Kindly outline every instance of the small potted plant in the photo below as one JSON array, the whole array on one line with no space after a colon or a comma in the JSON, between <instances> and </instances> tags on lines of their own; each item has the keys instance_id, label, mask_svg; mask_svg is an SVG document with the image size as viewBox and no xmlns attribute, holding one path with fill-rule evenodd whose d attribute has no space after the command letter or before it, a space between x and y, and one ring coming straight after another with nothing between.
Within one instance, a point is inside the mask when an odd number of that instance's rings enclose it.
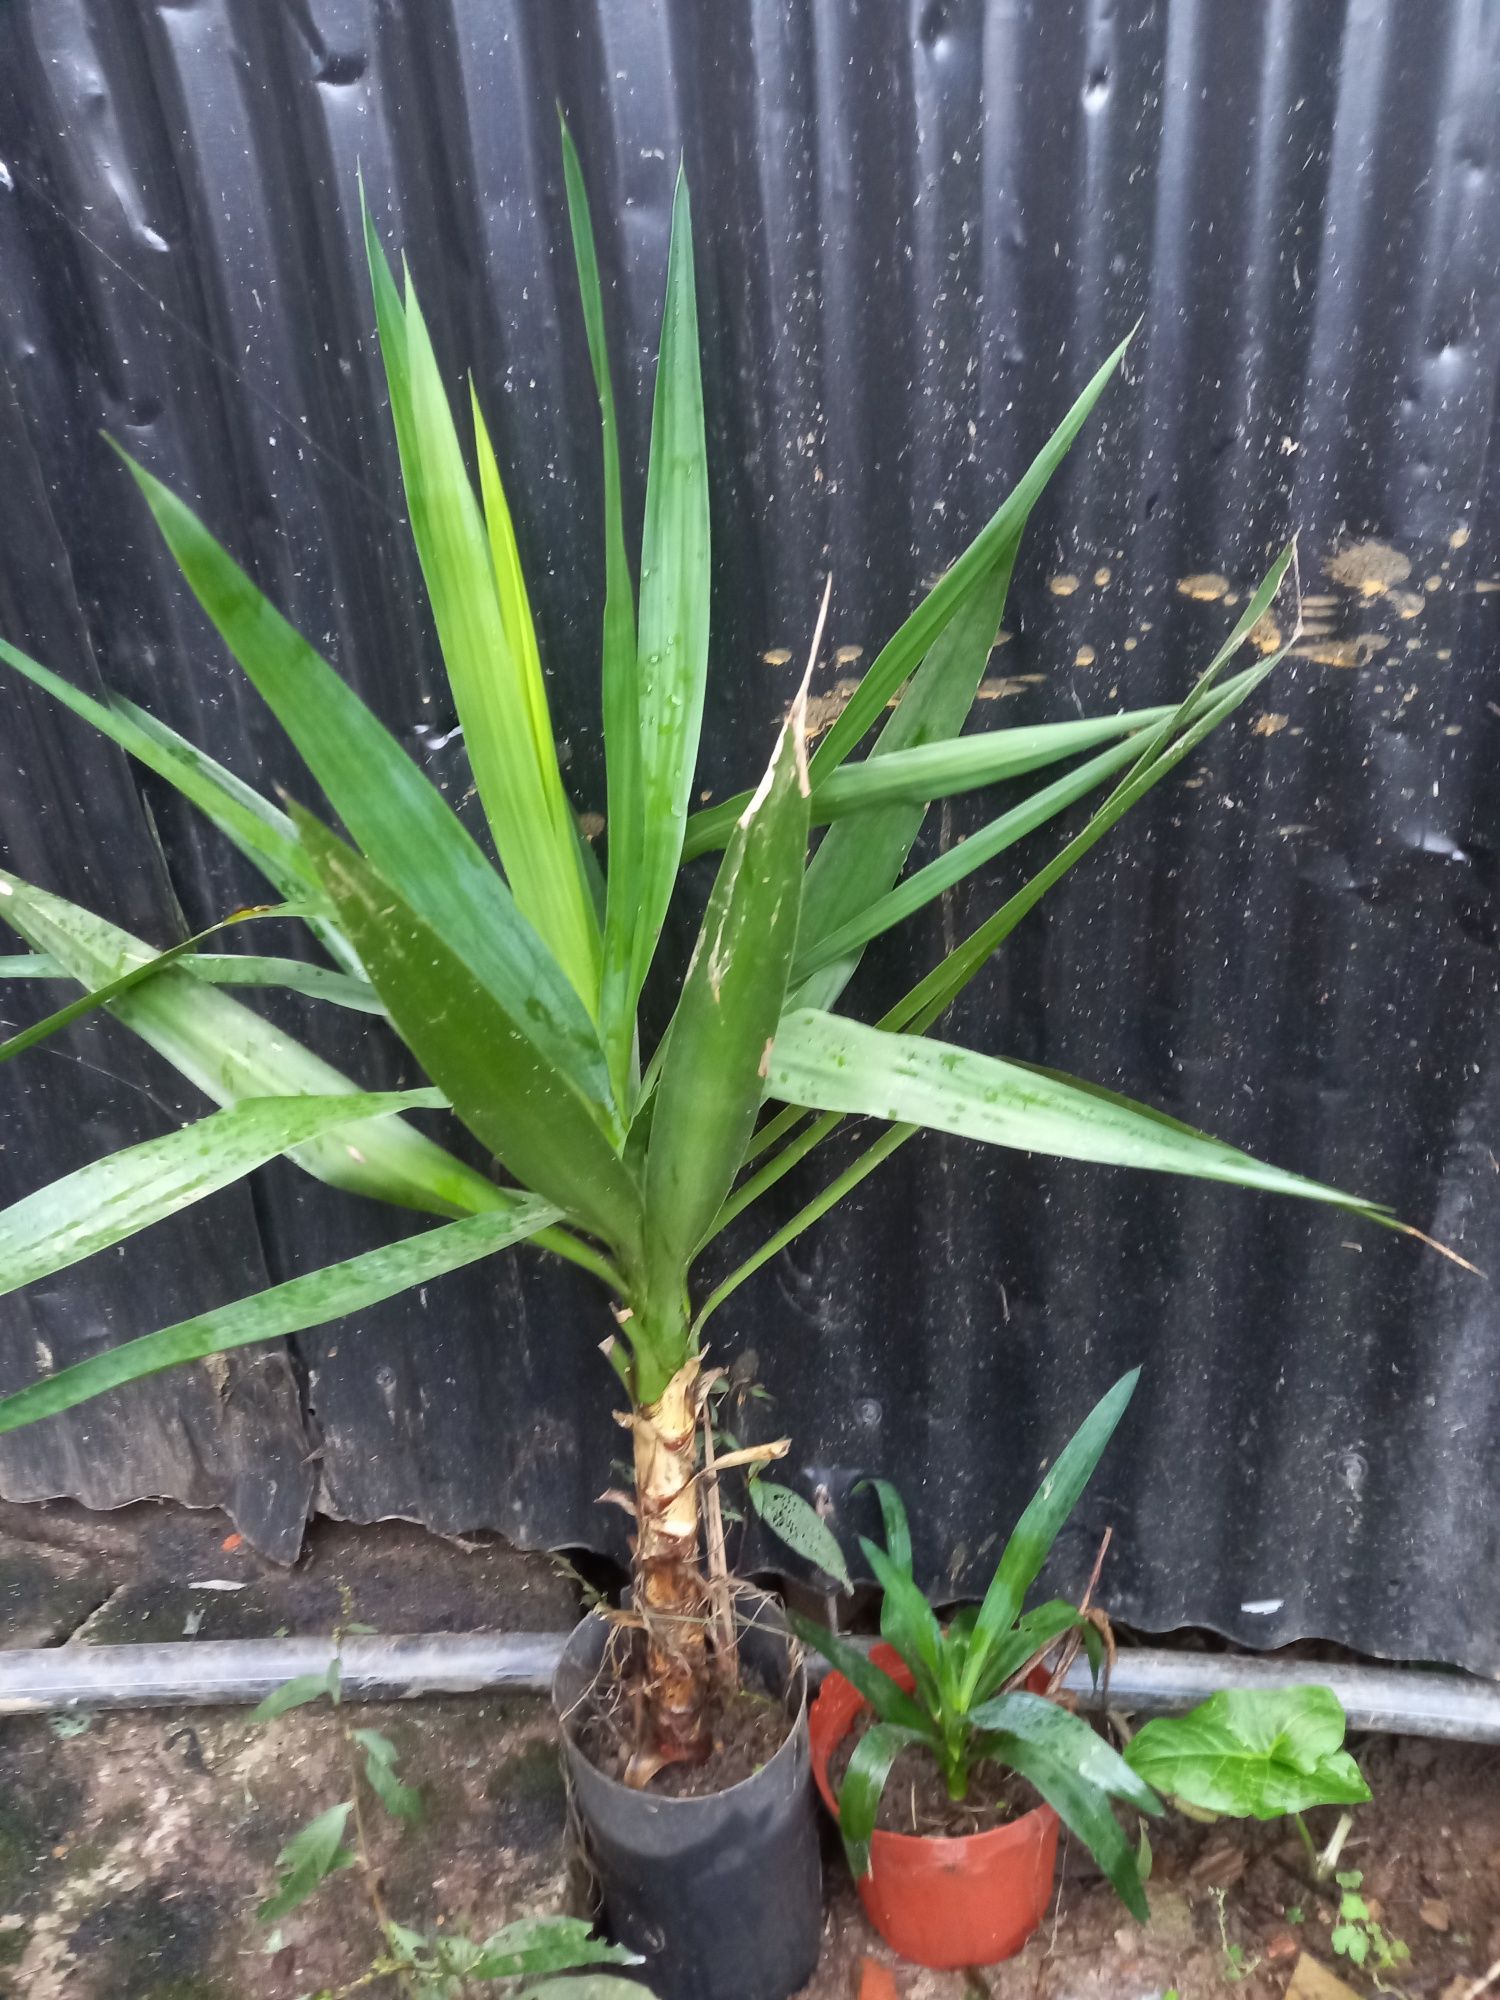
<instances>
[{"instance_id":1,"label":"small potted plant","mask_svg":"<svg viewBox=\"0 0 1500 2000\"><path fill-rule=\"evenodd\" d=\"M881 1643L868 1655L801 1616L792 1619L799 1636L832 1663L811 1715L814 1777L837 1822L866 1913L887 1942L904 1957L941 1969L994 1963L1019 1951L1040 1922L1052 1894L1060 1820L1087 1847L1135 1918L1148 1917L1137 1843L1128 1838L1115 1812L1117 1801L1147 1816L1162 1812L1164 1791L1203 1811L1268 1816L1369 1797L1357 1767L1343 1750L1344 1716L1333 1694L1318 1687L1216 1695L1189 1715L1149 1722L1121 1754L1056 1696L1063 1666L1045 1664L1069 1635L1077 1635L1098 1674L1108 1627L1097 1612L1056 1599L1025 1610L1024 1602L1135 1390L1137 1370L1109 1390L1054 1462L1008 1541L981 1605L958 1612L944 1630L914 1580L906 1515L894 1488L876 1481L885 1527L886 1547L861 1539L867 1561L882 1588Z\"/></svg>"},{"instance_id":2,"label":"small potted plant","mask_svg":"<svg viewBox=\"0 0 1500 2000\"><path fill-rule=\"evenodd\" d=\"M602 419L604 578L599 704L608 778L602 866L566 793L510 504L476 392L463 397L464 440L412 285L401 290L365 215L376 322L409 517L491 852L411 756L185 505L142 465L129 470L200 604L301 755L325 808L282 810L127 698L98 698L2 640L0 658L178 789L266 876L279 901L224 920L298 924L319 962L204 950L208 933L158 949L40 887L0 873L0 910L33 951L12 973L74 983L82 993L0 1047L1 1061L105 1007L218 1106L194 1123L72 1172L0 1214L0 1291L52 1276L283 1155L333 1187L423 1213L434 1226L23 1383L35 1361L15 1356L0 1432L50 1415L163 1368L318 1327L523 1243L591 1273L631 1454L632 1580L629 1601L579 1628L555 1691L609 1921L668 2000L777 2000L812 1972L822 1925L802 1689L784 1633L762 1609L741 1671L741 1626L704 1574L702 1524L715 1487L705 1454L706 1327L737 1289L921 1129L1075 1159L1181 1173L1330 1203L1399 1228L1378 1206L1269 1166L1112 1092L935 1039L931 1030L1041 897L1262 682L1279 652L1228 678L1225 668L1283 588L1293 558L1279 556L1204 673L1179 702L1139 711L962 735L984 675L1029 513L1126 350L1108 356L1011 493L882 649L815 750L807 743L805 678L753 790L690 812L710 650L708 476L687 185L676 190L637 572L628 554L603 299L581 172L564 133L564 164L581 302ZM838 1007L868 944L1076 803L1103 792L1087 822L875 1022ZM262 982L351 1010L401 1039L426 1083L371 1093L224 989ZM1080 758L955 848L907 872L930 801ZM663 924L684 867L720 856L692 955L664 965ZM450 1111L495 1164L482 1172L403 1119L406 1110ZM758 1227L755 1206L795 1168L811 1177L791 1219ZM851 1115L882 1127L834 1171L820 1148ZM651 1019L640 1006L648 971L671 1010ZM741 1726L748 1701L764 1729L747 1760Z\"/></svg>"}]
</instances>

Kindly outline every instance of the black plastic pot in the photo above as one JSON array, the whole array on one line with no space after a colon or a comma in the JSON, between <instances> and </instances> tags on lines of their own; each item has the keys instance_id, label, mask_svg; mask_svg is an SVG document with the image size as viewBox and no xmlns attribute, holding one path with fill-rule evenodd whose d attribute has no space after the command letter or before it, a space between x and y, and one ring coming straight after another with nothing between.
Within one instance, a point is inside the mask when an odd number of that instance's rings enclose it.
<instances>
[{"instance_id":1,"label":"black plastic pot","mask_svg":"<svg viewBox=\"0 0 1500 2000\"><path fill-rule=\"evenodd\" d=\"M821 1864L810 1764L804 1675L799 1665L788 1690L796 1721L789 1737L759 1772L717 1795L680 1799L632 1790L598 1770L575 1743L567 1719L599 1672L609 1631L605 1619L593 1613L572 1632L554 1678L552 1698L560 1723L572 1789L611 1935L646 1959L641 1976L661 2000L784 2000L811 1977L818 1960L822 1926ZM740 1634L742 1672L770 1688L787 1687L788 1636L778 1613L767 1605Z\"/></svg>"}]
</instances>

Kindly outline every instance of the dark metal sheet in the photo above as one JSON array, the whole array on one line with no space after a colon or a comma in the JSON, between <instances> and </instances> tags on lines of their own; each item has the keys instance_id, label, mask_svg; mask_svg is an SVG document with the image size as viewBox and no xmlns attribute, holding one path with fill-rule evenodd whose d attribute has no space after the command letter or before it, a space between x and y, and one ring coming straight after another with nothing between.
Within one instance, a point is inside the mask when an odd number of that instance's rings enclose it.
<instances>
[{"instance_id":1,"label":"dark metal sheet","mask_svg":"<svg viewBox=\"0 0 1500 2000\"><path fill-rule=\"evenodd\" d=\"M702 782L744 783L787 695L825 564L837 578L832 644L867 661L929 575L962 545L1113 340L1144 315L1127 372L1035 519L981 717L1039 719L1181 689L1284 534L1299 530L1309 634L1256 708L1033 919L957 1012L959 1038L1091 1074L1301 1170L1381 1196L1489 1269L1496 1263L1495 1036L1500 475L1493 447L1500 354L1500 12L1480 0L731 0L453 0L411 9L387 0L14 0L0 18L0 315L18 428L5 433L5 625L80 679L98 669L252 778L295 783L295 765L168 571L95 430L113 427L194 502L458 798L467 782L401 521L355 230L357 165L388 237L407 248L447 366L475 368L511 478L577 804L602 810L593 660L599 608L597 436L569 266L552 103L564 101L591 174L637 500L674 161L683 148L694 190L714 478L715 676ZM1077 1571L1113 1521L1112 1603L1140 1625L1208 1624L1253 1644L1317 1632L1372 1652L1500 1666L1495 1466L1500 1377L1492 1288L1397 1240L1309 1208L923 1141L740 1294L716 1338L755 1348L809 1484L891 1473L913 1497L928 1576L969 1586L1047 1454L1121 1366L1145 1363L1143 1390L1063 1560ZM498 1279L463 1274L298 1347L326 1507L596 1545L618 1531L592 1504L612 1451L602 1305L585 1283L519 1260ZM26 701L25 776L0 801L23 870L46 826L54 881L154 935L170 934L166 881L134 828L155 817L171 891L192 923L211 919L251 883L161 790ZM212 1234L221 1263L191 1271L216 1297L376 1239L393 1224L278 1168ZM26 1187L60 1163L36 1068L7 1078L7 1172ZM867 968L871 1006L976 917L993 892L966 887ZM52 1289L59 1353L95 1336L99 1281L84 1272ZM376 1083L401 1075L399 1054L360 1022L323 1047ZM58 1425L4 1460L77 1480L79 1428ZM91 1493L128 1498L144 1475L123 1446L93 1455ZM69 1080L102 1140L133 1114L83 1073ZM961 805L934 815L933 850L976 823ZM184 1490L192 1454L177 1441L157 1453Z\"/></svg>"}]
</instances>

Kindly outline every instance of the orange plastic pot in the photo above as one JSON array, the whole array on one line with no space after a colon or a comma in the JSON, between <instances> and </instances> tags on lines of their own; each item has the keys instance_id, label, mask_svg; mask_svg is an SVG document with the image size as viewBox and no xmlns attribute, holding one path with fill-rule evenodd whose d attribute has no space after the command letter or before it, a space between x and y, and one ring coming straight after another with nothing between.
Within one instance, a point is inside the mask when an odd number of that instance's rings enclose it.
<instances>
[{"instance_id":1,"label":"orange plastic pot","mask_svg":"<svg viewBox=\"0 0 1500 2000\"><path fill-rule=\"evenodd\" d=\"M876 1829L871 1842L871 1870L856 1883L866 1914L885 1941L904 1958L940 1970L995 1963L1018 1953L1037 1928L1050 1902L1055 1876L1059 1820L1051 1808L1043 1803L1021 1817L976 1835L955 1838L898 1834ZM838 1809L829 1774L830 1759L866 1704L858 1691L840 1675L829 1671L809 1715L813 1776L826 1806L837 1819ZM908 1691L914 1679L891 1646L877 1645L872 1660Z\"/></svg>"}]
</instances>

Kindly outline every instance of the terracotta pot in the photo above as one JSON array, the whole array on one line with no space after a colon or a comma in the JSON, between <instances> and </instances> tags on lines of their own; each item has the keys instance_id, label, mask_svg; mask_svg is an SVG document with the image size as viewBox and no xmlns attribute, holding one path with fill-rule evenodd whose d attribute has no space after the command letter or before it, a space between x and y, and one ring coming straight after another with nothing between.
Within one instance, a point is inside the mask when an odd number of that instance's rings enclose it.
<instances>
[{"instance_id":1,"label":"terracotta pot","mask_svg":"<svg viewBox=\"0 0 1500 2000\"><path fill-rule=\"evenodd\" d=\"M871 1871L856 1883L866 1914L887 1943L903 1957L931 1968L950 1969L995 1963L1018 1953L1039 1925L1050 1901L1054 1884L1059 1821L1051 1807L1041 1804L1020 1817L975 1835L957 1838L896 1834L876 1829L871 1842ZM837 1819L837 1803L829 1775L830 1759L866 1704L858 1691L838 1673L829 1671L809 1716L813 1774L825 1804ZM871 1659L908 1691L913 1677L891 1646L876 1645Z\"/></svg>"}]
</instances>

